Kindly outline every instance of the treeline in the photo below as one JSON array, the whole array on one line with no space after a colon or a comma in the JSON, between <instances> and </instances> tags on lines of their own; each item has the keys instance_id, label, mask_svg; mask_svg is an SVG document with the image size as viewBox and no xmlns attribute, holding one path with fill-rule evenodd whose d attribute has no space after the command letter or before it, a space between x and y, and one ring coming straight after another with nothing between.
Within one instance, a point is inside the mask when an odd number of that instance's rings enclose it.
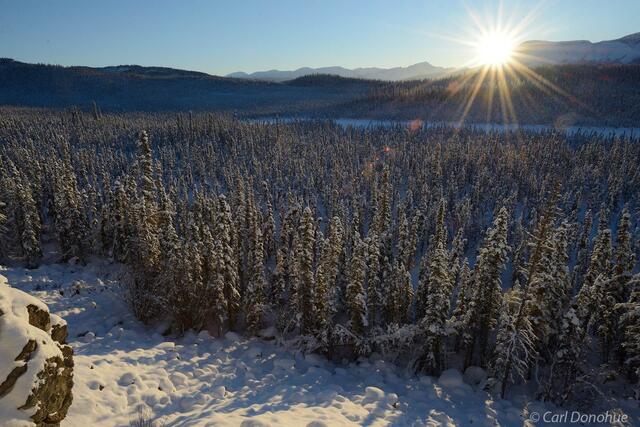
<instances>
[{"instance_id":1,"label":"treeline","mask_svg":"<svg viewBox=\"0 0 640 427\"><path fill-rule=\"evenodd\" d=\"M4 109L0 118L0 194L3 232L0 241L4 262L24 262L35 268L42 260L44 247L59 253L59 261L87 262L92 255L106 257L129 266L128 299L134 312L141 320L170 322L173 333L206 329L217 336L231 330L259 336L273 326L283 341L339 359L376 353L435 376L448 367L480 366L489 370L489 386L504 394L509 384L531 381L539 386L539 397L561 403L586 397L602 372L615 372L637 382L640 368L640 281L637 274L640 145L637 141L544 133L484 133L471 130L391 128L359 129L322 122L256 124L218 115L108 115Z\"/></svg>"}]
</instances>

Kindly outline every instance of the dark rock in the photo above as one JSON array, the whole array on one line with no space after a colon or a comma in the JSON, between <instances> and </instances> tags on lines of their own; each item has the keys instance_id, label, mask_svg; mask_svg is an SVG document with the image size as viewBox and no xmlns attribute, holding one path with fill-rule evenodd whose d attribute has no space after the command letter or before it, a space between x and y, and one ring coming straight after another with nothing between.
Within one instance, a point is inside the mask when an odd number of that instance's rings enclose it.
<instances>
[{"instance_id":1,"label":"dark rock","mask_svg":"<svg viewBox=\"0 0 640 427\"><path fill-rule=\"evenodd\" d=\"M61 344L65 344L67 343L67 339L68 333L67 326L66 324L64 325L54 325L52 326L51 335L53 339L57 342Z\"/></svg>"},{"instance_id":2,"label":"dark rock","mask_svg":"<svg viewBox=\"0 0 640 427\"><path fill-rule=\"evenodd\" d=\"M30 304L27 308L29 315L29 324L38 328L46 332L48 332L50 325L50 316L48 312L43 310L37 306Z\"/></svg>"}]
</instances>

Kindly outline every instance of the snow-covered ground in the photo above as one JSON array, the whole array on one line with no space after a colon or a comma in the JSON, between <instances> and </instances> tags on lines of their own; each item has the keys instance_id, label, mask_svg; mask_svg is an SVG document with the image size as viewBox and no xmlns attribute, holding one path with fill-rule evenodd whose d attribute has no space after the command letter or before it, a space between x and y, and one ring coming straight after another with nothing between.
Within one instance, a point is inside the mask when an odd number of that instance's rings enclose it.
<instances>
[{"instance_id":1,"label":"snow-covered ground","mask_svg":"<svg viewBox=\"0 0 640 427\"><path fill-rule=\"evenodd\" d=\"M374 358L342 366L331 363L316 355L303 356L266 341L247 339L231 333L223 339L215 339L206 334L190 335L180 339L166 337L136 321L122 301L117 269L100 261L85 267L66 265L47 265L34 270L19 268L4 268L0 270L12 286L31 293L48 304L51 311L65 318L69 326L69 340L75 352L74 400L63 426L127 426L141 412L157 422L156 426L332 426L353 425L376 426L390 425L407 426L439 425L508 426L537 425L528 418L545 412L541 404L518 397L500 401L466 383L456 370L446 371L440 378L418 377L405 374L401 369Z\"/></svg>"}]
</instances>

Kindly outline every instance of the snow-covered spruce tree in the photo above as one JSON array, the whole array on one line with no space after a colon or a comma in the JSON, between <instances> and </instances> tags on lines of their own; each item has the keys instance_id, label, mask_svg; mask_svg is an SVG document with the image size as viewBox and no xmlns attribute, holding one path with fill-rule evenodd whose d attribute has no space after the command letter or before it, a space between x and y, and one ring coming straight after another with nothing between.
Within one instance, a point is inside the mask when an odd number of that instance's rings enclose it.
<instances>
[{"instance_id":1,"label":"snow-covered spruce tree","mask_svg":"<svg viewBox=\"0 0 640 427\"><path fill-rule=\"evenodd\" d=\"M611 242L609 229L602 230L602 234L598 236L592 257L593 269L591 264L588 274L594 275L599 271L588 295L591 297L590 305L596 310L590 314L588 326L595 332L599 339L602 358L604 363L608 362L611 355L618 351L619 361L624 358L623 353L624 349L621 344L623 332L618 327L620 314L619 305L627 301L629 293L628 285L634 265L635 258L630 244L631 238L629 231L630 226L628 210L624 209L618 228L617 243L615 254L615 265L611 266Z\"/></svg>"},{"instance_id":2,"label":"snow-covered spruce tree","mask_svg":"<svg viewBox=\"0 0 640 427\"><path fill-rule=\"evenodd\" d=\"M514 229L513 246L514 248L512 264L512 272L511 283L519 282L523 281L522 272L528 251L527 233L523 223L523 215L519 215L516 221Z\"/></svg>"},{"instance_id":3,"label":"snow-covered spruce tree","mask_svg":"<svg viewBox=\"0 0 640 427\"><path fill-rule=\"evenodd\" d=\"M465 325L471 321L467 318L473 310L470 304L473 294L473 283L472 272L469 266L468 258L464 258L459 276L459 281L456 299L456 304L450 322L455 331L457 337L456 344L456 349L458 351L463 341L469 341L470 337L463 337L465 330Z\"/></svg>"},{"instance_id":4,"label":"snow-covered spruce tree","mask_svg":"<svg viewBox=\"0 0 640 427\"><path fill-rule=\"evenodd\" d=\"M255 218L250 237L250 247L248 256L249 268L247 284L246 290L244 296L244 306L247 330L251 335L256 335L262 326L262 319L265 308L265 286L266 288L264 257L265 257L261 225ZM251 217L256 218L257 214Z\"/></svg>"},{"instance_id":5,"label":"snow-covered spruce tree","mask_svg":"<svg viewBox=\"0 0 640 427\"><path fill-rule=\"evenodd\" d=\"M37 266L42 255L40 240L41 228L40 218L36 204L29 184L25 182L18 186L17 201L19 204L19 220L16 224L18 233L20 234L20 250L21 257L25 260L27 267L33 268Z\"/></svg>"},{"instance_id":6,"label":"snow-covered spruce tree","mask_svg":"<svg viewBox=\"0 0 640 427\"><path fill-rule=\"evenodd\" d=\"M124 262L128 259L130 251L130 234L132 230L130 223L132 221L131 214L133 208L126 193L124 183L116 180L114 193L113 202L110 208L109 219L109 226L105 228L112 233L111 238L112 245L108 252L113 259L120 262Z\"/></svg>"},{"instance_id":7,"label":"snow-covered spruce tree","mask_svg":"<svg viewBox=\"0 0 640 427\"><path fill-rule=\"evenodd\" d=\"M155 201L156 190L154 176L153 177L154 170L152 152L147 131L142 130L138 137L138 144L137 165L139 181L138 188L140 189L142 197L147 205Z\"/></svg>"},{"instance_id":8,"label":"snow-covered spruce tree","mask_svg":"<svg viewBox=\"0 0 640 427\"><path fill-rule=\"evenodd\" d=\"M341 282L343 278L340 273L344 270L344 266L346 262L345 252L345 232L342 220L335 215L330 222L328 236L331 246L332 263L331 264L331 273L329 277L329 287L327 291L327 305L325 310L328 314L328 327L331 328L334 322L335 317L340 308L341 290Z\"/></svg>"},{"instance_id":9,"label":"snow-covered spruce tree","mask_svg":"<svg viewBox=\"0 0 640 427\"><path fill-rule=\"evenodd\" d=\"M214 290L222 283L224 284L223 294L226 305L226 312L225 316L229 323L229 328L234 330L240 306L241 298L239 287L237 253L233 247L233 243L235 239L235 230L229 203L224 195L218 196L218 205L216 221L216 226L213 237L216 243L215 244L217 256L215 261L217 265L214 269L216 276L213 280Z\"/></svg>"},{"instance_id":10,"label":"snow-covered spruce tree","mask_svg":"<svg viewBox=\"0 0 640 427\"><path fill-rule=\"evenodd\" d=\"M289 206L282 220L280 230L278 247L276 253L276 267L271 279L271 285L270 298L277 312L277 328L281 333L285 332L291 323L295 302L294 294L295 278L297 274L297 261L294 251L298 241L298 226L300 211L300 207L296 201L289 195Z\"/></svg>"},{"instance_id":11,"label":"snow-covered spruce tree","mask_svg":"<svg viewBox=\"0 0 640 427\"><path fill-rule=\"evenodd\" d=\"M389 168L385 167L382 172L378 191L374 194L378 197L371 202L376 202L374 213L370 229L370 233L374 233L379 236L381 236L389 231L391 223L391 214L392 192L389 174Z\"/></svg>"},{"instance_id":12,"label":"snow-covered spruce tree","mask_svg":"<svg viewBox=\"0 0 640 427\"><path fill-rule=\"evenodd\" d=\"M356 231L354 238L354 244L349 262L347 276L347 284L345 296L345 303L348 314L348 328L360 341L364 340L368 325L367 304L364 286L365 282L366 264L366 256L367 246ZM355 343L357 347L359 343Z\"/></svg>"},{"instance_id":13,"label":"snow-covered spruce tree","mask_svg":"<svg viewBox=\"0 0 640 427\"><path fill-rule=\"evenodd\" d=\"M446 207L446 203L443 198L439 204L434 231L430 238L428 250L424 254L420 264L420 269L418 281L418 286L416 291L415 308L416 319L419 320L424 317L426 308L428 305L427 300L430 292L429 285L430 266L432 254L440 247L446 251L447 239L447 233L445 223Z\"/></svg>"},{"instance_id":14,"label":"snow-covered spruce tree","mask_svg":"<svg viewBox=\"0 0 640 427\"><path fill-rule=\"evenodd\" d=\"M87 254L87 244L88 240L87 235L88 224L80 192L78 188L77 177L73 169L68 160L62 162L55 178L54 186L53 207L53 213L55 228L58 239L61 249L63 259L68 259L76 257L82 261Z\"/></svg>"},{"instance_id":15,"label":"snow-covered spruce tree","mask_svg":"<svg viewBox=\"0 0 640 427\"><path fill-rule=\"evenodd\" d=\"M409 245L412 250L409 259L409 263L406 265L407 269L413 268L415 264L416 253L418 248L418 244L423 240L419 236L424 228L424 214L421 209L416 209L411 223L410 237L410 241Z\"/></svg>"},{"instance_id":16,"label":"snow-covered spruce tree","mask_svg":"<svg viewBox=\"0 0 640 427\"><path fill-rule=\"evenodd\" d=\"M171 214L168 219L160 225L159 236L159 247L160 251L158 265L159 263L159 273L156 280L156 285L157 297L163 313L163 317L165 320L172 311L170 298L170 294L177 286L174 282L179 279L177 270L181 248L181 241L173 224L173 217Z\"/></svg>"},{"instance_id":17,"label":"snow-covered spruce tree","mask_svg":"<svg viewBox=\"0 0 640 427\"><path fill-rule=\"evenodd\" d=\"M568 256L567 252L568 240L568 223L564 222L560 227L551 234L547 238L540 246L540 262L539 267L530 278L526 291L527 297L525 304L525 311L536 333L537 354L549 359L550 342L560 333L558 329L561 325L561 317L570 298L570 282L568 268Z\"/></svg>"},{"instance_id":18,"label":"snow-covered spruce tree","mask_svg":"<svg viewBox=\"0 0 640 427\"><path fill-rule=\"evenodd\" d=\"M449 256L449 269L453 282L454 288L457 283L459 276L461 272L461 264L464 257L465 250L467 241L464 237L464 230L461 226L456 233L452 242L452 247Z\"/></svg>"},{"instance_id":19,"label":"snow-covered spruce tree","mask_svg":"<svg viewBox=\"0 0 640 427\"><path fill-rule=\"evenodd\" d=\"M388 232L379 237L379 263L378 268L379 274L379 278L377 282L377 294L373 296L377 300L375 304L371 304L372 307L377 306L378 315L376 317L379 321L386 320L386 314L389 310L390 298L390 284L394 278L394 269L393 242L391 233Z\"/></svg>"},{"instance_id":20,"label":"snow-covered spruce tree","mask_svg":"<svg viewBox=\"0 0 640 427\"><path fill-rule=\"evenodd\" d=\"M128 261L132 267L132 276L129 288L130 303L136 316L140 319L147 321L154 317L160 312L162 307L158 300L157 279L160 263L160 248L158 224L159 217L153 173L154 169L151 150L147 134L143 131L139 134L137 160L138 188L140 194L135 203L134 210L133 229L129 237L129 244L130 248Z\"/></svg>"},{"instance_id":21,"label":"snow-covered spruce tree","mask_svg":"<svg viewBox=\"0 0 640 427\"><path fill-rule=\"evenodd\" d=\"M100 250L100 254L106 257L112 257L114 230L114 220L113 216L114 196L112 189L106 174L102 177L103 183L103 202L99 210L98 237Z\"/></svg>"},{"instance_id":22,"label":"snow-covered spruce tree","mask_svg":"<svg viewBox=\"0 0 640 427\"><path fill-rule=\"evenodd\" d=\"M398 260L395 261L393 268L393 272L392 281L387 285L388 289L385 303L384 318L383 325L400 325L403 321L403 305L402 307L404 288L404 281L406 277L406 270L403 263ZM407 307L407 313L404 317L408 317L408 312L412 307Z\"/></svg>"},{"instance_id":23,"label":"snow-covered spruce tree","mask_svg":"<svg viewBox=\"0 0 640 427\"><path fill-rule=\"evenodd\" d=\"M411 322L411 311L413 299L413 290L410 273L406 269L405 265L401 262L395 262L393 270L393 277L389 287L389 292L388 301L385 318L387 324L401 325Z\"/></svg>"},{"instance_id":24,"label":"snow-covered spruce tree","mask_svg":"<svg viewBox=\"0 0 640 427\"><path fill-rule=\"evenodd\" d=\"M614 253L614 274L618 281L618 290L619 294L617 298L619 302L625 301L629 295L629 291L625 286L634 268L636 259L633 247L633 238L631 232L631 216L627 205L623 209L618 225L617 230L616 246Z\"/></svg>"},{"instance_id":25,"label":"snow-covered spruce tree","mask_svg":"<svg viewBox=\"0 0 640 427\"><path fill-rule=\"evenodd\" d=\"M414 306L415 319L418 320L424 317L429 292L428 283L429 253L425 253L420 260L417 289L416 287Z\"/></svg>"},{"instance_id":26,"label":"snow-covered spruce tree","mask_svg":"<svg viewBox=\"0 0 640 427\"><path fill-rule=\"evenodd\" d=\"M617 282L612 290L612 296L616 301L616 305L619 304L629 301L632 289L629 285L636 260L633 245L631 230L631 221L628 206L624 206L618 225L616 243L616 247L614 253L614 279ZM623 364L625 357L625 350L622 344L624 335L624 322L619 321L620 309L615 305L612 314L614 315L615 323L613 332L614 336L613 340L617 349L618 363Z\"/></svg>"},{"instance_id":27,"label":"snow-covered spruce tree","mask_svg":"<svg viewBox=\"0 0 640 427\"><path fill-rule=\"evenodd\" d=\"M209 290L203 279L203 259L198 237L200 231L192 215L188 221L185 240L180 246L175 255L174 261L173 274L167 300L171 313L174 329L179 335L190 329L199 330L205 326L210 309Z\"/></svg>"},{"instance_id":28,"label":"snow-covered spruce tree","mask_svg":"<svg viewBox=\"0 0 640 427\"><path fill-rule=\"evenodd\" d=\"M518 379L525 379L529 369L530 362L535 356L535 334L531 323L525 313L524 306L525 302L523 292L518 284L501 296L502 304L498 324L496 341L488 370L489 378L487 385L489 389L499 390L501 397L504 398L508 383L514 382Z\"/></svg>"},{"instance_id":29,"label":"snow-covered spruce tree","mask_svg":"<svg viewBox=\"0 0 640 427\"><path fill-rule=\"evenodd\" d=\"M569 250L570 242L571 224L564 220L554 233L554 273L555 279L558 283L556 288L557 292L554 298L550 303L555 313L552 317L552 321L557 325L559 324L563 313L569 305L573 297L573 293L570 270L569 268L570 258ZM552 333L557 334L560 328L556 328Z\"/></svg>"},{"instance_id":30,"label":"snow-covered spruce tree","mask_svg":"<svg viewBox=\"0 0 640 427\"><path fill-rule=\"evenodd\" d=\"M8 254L10 249L10 245L7 238L7 234L10 223L11 212L13 209L9 204L13 205L14 194L14 185L13 180L9 177L6 169L6 165L1 156L0 158L0 259L5 258Z\"/></svg>"},{"instance_id":31,"label":"snow-covered spruce tree","mask_svg":"<svg viewBox=\"0 0 640 427\"><path fill-rule=\"evenodd\" d=\"M175 203L167 193L160 179L156 184L156 188L158 189L158 210L156 214L156 223L159 230L166 225L174 220L175 210ZM212 228L214 220L212 223L208 225Z\"/></svg>"},{"instance_id":32,"label":"snow-covered spruce tree","mask_svg":"<svg viewBox=\"0 0 640 427\"><path fill-rule=\"evenodd\" d=\"M242 216L243 220L238 231L239 249L238 266L239 270L238 274L240 283L239 287L241 295L244 295L249 279L249 267L251 263L250 254L252 244L251 239L254 224L259 221L258 217L259 213L256 207L254 191L250 181L245 190L246 192L244 201L244 205L240 207L243 212Z\"/></svg>"},{"instance_id":33,"label":"snow-covered spruce tree","mask_svg":"<svg viewBox=\"0 0 640 427\"><path fill-rule=\"evenodd\" d=\"M612 253L611 230L607 228L600 227L595 240L588 268L584 277L584 281L578 295L578 315L582 319L584 328L592 330L599 320L593 320L593 316L598 314L600 306L603 290L602 285L608 283L612 272ZM599 286L595 285L598 280Z\"/></svg>"},{"instance_id":34,"label":"snow-covered spruce tree","mask_svg":"<svg viewBox=\"0 0 640 427\"><path fill-rule=\"evenodd\" d=\"M497 337L492 362L492 378L490 385L500 384L501 393L503 397L509 380L513 379L514 373L523 378L529 371L532 361L537 358L536 349L536 335L532 327L527 307L528 294L531 282L541 271L545 271L543 265L548 247L547 243L553 232L553 224L557 214L556 203L560 189L556 186L547 201L536 222L536 226L530 240L531 252L526 267L522 273L525 284L524 288L521 292L518 282L513 286L512 300L503 309L501 314L502 320L499 324Z\"/></svg>"},{"instance_id":35,"label":"snow-covered spruce tree","mask_svg":"<svg viewBox=\"0 0 640 427\"><path fill-rule=\"evenodd\" d=\"M590 249L589 245L593 220L591 210L587 210L583 222L583 229L578 239L577 246L577 256L575 265L572 272L572 277L573 289L576 291L580 290L583 285L584 276L586 273L589 263L589 259Z\"/></svg>"},{"instance_id":36,"label":"snow-covered spruce tree","mask_svg":"<svg viewBox=\"0 0 640 427\"><path fill-rule=\"evenodd\" d=\"M625 303L619 304L617 308L621 311L620 322L620 327L622 334L623 363L628 375L632 380L637 381L640 379L640 275L636 275L627 283L631 291L629 300Z\"/></svg>"},{"instance_id":37,"label":"snow-covered spruce tree","mask_svg":"<svg viewBox=\"0 0 640 427\"><path fill-rule=\"evenodd\" d=\"M224 267L224 261L222 258L222 247L220 241L215 239L211 232L210 224L205 222L201 226L200 233L202 237L201 247L202 257L202 275L203 285L207 293L207 312L203 327L210 331L218 336L222 336L225 326L225 321L227 318L227 304L224 293L224 282L223 275L220 273Z\"/></svg>"},{"instance_id":38,"label":"snow-covered spruce tree","mask_svg":"<svg viewBox=\"0 0 640 427\"><path fill-rule=\"evenodd\" d=\"M262 181L262 187L265 199L265 208L266 210L262 226L262 230L265 252L265 259L270 259L272 255L274 255L276 246L275 237L275 231L276 227L274 213L273 204L267 181Z\"/></svg>"},{"instance_id":39,"label":"snow-covered spruce tree","mask_svg":"<svg viewBox=\"0 0 640 427\"><path fill-rule=\"evenodd\" d=\"M506 208L501 208L492 226L487 232L478 253L474 274L473 294L470 298L474 301L469 306L469 311L464 326L463 341L466 348L465 367L472 364L474 351L477 346L481 364L485 364L490 333L495 326L498 319L502 290L501 276L507 261L507 254L510 248L507 244L507 235L509 214Z\"/></svg>"},{"instance_id":40,"label":"snow-covered spruce tree","mask_svg":"<svg viewBox=\"0 0 640 427\"><path fill-rule=\"evenodd\" d=\"M296 302L294 318L295 318L302 336L309 336L313 335L315 318L314 311L315 292L314 263L315 235L316 237L315 220L311 208L307 206L303 211L298 231L298 237L295 248L295 256L297 260L297 273L295 277L295 296Z\"/></svg>"},{"instance_id":41,"label":"snow-covered spruce tree","mask_svg":"<svg viewBox=\"0 0 640 427\"><path fill-rule=\"evenodd\" d=\"M619 314L616 300L618 283L615 278L602 275L597 275L594 285L591 285L589 296L591 300L589 305L598 311L588 314L587 330L592 332L599 338L599 346L603 363L608 363L612 353L616 348L615 338ZM581 298L577 300L581 303ZM582 292L579 297L584 295Z\"/></svg>"},{"instance_id":42,"label":"snow-covered spruce tree","mask_svg":"<svg viewBox=\"0 0 640 427\"><path fill-rule=\"evenodd\" d=\"M442 245L443 249L447 250L448 236L447 227L445 223L445 219L447 211L447 204L445 199L441 197L438 207L434 233L431 237L430 244L434 244L433 248L437 249L439 241Z\"/></svg>"},{"instance_id":43,"label":"snow-covered spruce tree","mask_svg":"<svg viewBox=\"0 0 640 427\"><path fill-rule=\"evenodd\" d=\"M146 321L156 316L161 308L157 298L157 276L159 272L160 258L160 244L155 222L150 219L151 215L143 198L136 209L137 213L135 224L135 235L131 236L130 242L131 248L130 261L132 268L132 276L129 285L129 302L137 318Z\"/></svg>"},{"instance_id":44,"label":"snow-covered spruce tree","mask_svg":"<svg viewBox=\"0 0 640 427\"><path fill-rule=\"evenodd\" d=\"M397 252L399 260L406 266L410 265L415 249L415 244L412 238L408 220L407 219L405 212L402 212L398 219L397 243Z\"/></svg>"},{"instance_id":45,"label":"snow-covered spruce tree","mask_svg":"<svg viewBox=\"0 0 640 427\"><path fill-rule=\"evenodd\" d=\"M329 291L334 285L332 278L332 261L333 249L329 238L324 238L319 244L321 248L316 272L315 289L315 305L314 334L318 343L320 350L326 351L329 344L330 336L331 318L329 308Z\"/></svg>"},{"instance_id":46,"label":"snow-covered spruce tree","mask_svg":"<svg viewBox=\"0 0 640 427\"><path fill-rule=\"evenodd\" d=\"M553 345L553 354L548 371L540 386L540 397L544 400L549 400L559 405L563 404L574 397L572 392L575 388L577 378L585 373L584 358L585 354L585 334L574 308L570 307L561 318L560 331Z\"/></svg>"},{"instance_id":47,"label":"snow-covered spruce tree","mask_svg":"<svg viewBox=\"0 0 640 427\"><path fill-rule=\"evenodd\" d=\"M448 255L441 241L437 241L437 247L432 250L427 287L428 291L423 318L418 320L418 327L420 332L419 349L419 356L416 363L417 368L432 375L438 375L445 367L445 347L447 334L446 323L449 317L450 299L452 288L452 281L448 269Z\"/></svg>"},{"instance_id":48,"label":"snow-covered spruce tree","mask_svg":"<svg viewBox=\"0 0 640 427\"><path fill-rule=\"evenodd\" d=\"M367 301L368 325L372 328L379 324L379 319L382 315L383 299L381 288L382 288L381 277L381 262L380 243L377 235L371 234L365 239L364 243L366 246L366 268L365 285Z\"/></svg>"},{"instance_id":49,"label":"snow-covered spruce tree","mask_svg":"<svg viewBox=\"0 0 640 427\"><path fill-rule=\"evenodd\" d=\"M214 240L213 249L211 255L212 259L218 261L213 270L212 275L206 285L209 290L209 294L211 299L211 309L210 320L213 326L217 328L217 336L222 336L224 332L225 322L229 320L229 303L225 295L226 285L224 279L225 275L224 272L229 270L225 263L223 263L224 255L224 248L221 240Z\"/></svg>"},{"instance_id":50,"label":"snow-covered spruce tree","mask_svg":"<svg viewBox=\"0 0 640 427\"><path fill-rule=\"evenodd\" d=\"M5 256L9 258L15 256L21 257L23 252L22 243L22 234L24 227L23 211L19 196L21 188L24 180L14 163L9 160L6 162L8 170L0 188L5 204L6 217L2 235L2 248Z\"/></svg>"}]
</instances>

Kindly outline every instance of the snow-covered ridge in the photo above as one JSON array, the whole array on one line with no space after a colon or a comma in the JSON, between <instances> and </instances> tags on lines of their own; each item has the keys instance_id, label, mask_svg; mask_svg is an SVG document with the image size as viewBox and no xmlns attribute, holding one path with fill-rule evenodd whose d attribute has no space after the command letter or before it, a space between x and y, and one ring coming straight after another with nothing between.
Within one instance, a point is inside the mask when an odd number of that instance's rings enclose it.
<instances>
[{"instance_id":1,"label":"snow-covered ridge","mask_svg":"<svg viewBox=\"0 0 640 427\"><path fill-rule=\"evenodd\" d=\"M600 63L616 63L627 64L640 61L640 33L636 33L618 39L593 43L586 40L556 42L536 40L524 42L516 49L516 56L519 61L532 66L544 64Z\"/></svg>"}]
</instances>

